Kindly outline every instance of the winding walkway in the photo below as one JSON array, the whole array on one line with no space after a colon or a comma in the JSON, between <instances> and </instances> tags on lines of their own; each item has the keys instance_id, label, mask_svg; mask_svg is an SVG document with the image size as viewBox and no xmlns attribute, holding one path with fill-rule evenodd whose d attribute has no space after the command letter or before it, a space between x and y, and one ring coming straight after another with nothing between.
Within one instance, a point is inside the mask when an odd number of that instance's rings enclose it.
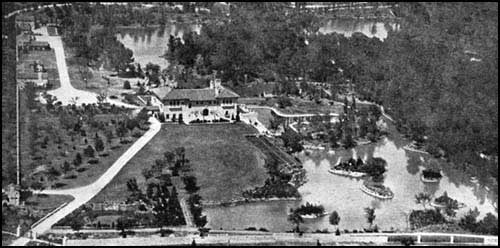
<instances>
[{"instance_id":1,"label":"winding walkway","mask_svg":"<svg viewBox=\"0 0 500 248\"><path fill-rule=\"evenodd\" d=\"M69 203L35 226L31 230L33 233L40 234L50 230L52 226L79 207L86 203L99 193L119 172L128 162L132 158L161 130L161 123L155 118L151 117L149 120L151 124L149 130L141 137L124 153L116 160L113 164L98 180L91 184L86 186L71 189L34 191L33 193L38 194L61 195L70 195L74 197L74 200ZM17 244L22 243L23 238L16 243Z\"/></svg>"}]
</instances>

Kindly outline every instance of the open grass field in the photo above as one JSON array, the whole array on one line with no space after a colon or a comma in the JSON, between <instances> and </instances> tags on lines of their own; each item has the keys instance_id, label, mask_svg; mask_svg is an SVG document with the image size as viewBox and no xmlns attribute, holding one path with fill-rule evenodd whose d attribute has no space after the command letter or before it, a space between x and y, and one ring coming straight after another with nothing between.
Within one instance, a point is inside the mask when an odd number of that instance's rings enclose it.
<instances>
[{"instance_id":1,"label":"open grass field","mask_svg":"<svg viewBox=\"0 0 500 248\"><path fill-rule=\"evenodd\" d=\"M156 158L162 158L165 151L173 150L177 147L184 146L186 150L186 157L191 165L192 173L197 179L197 183L200 188L199 193L205 200L228 200L241 195L243 190L263 185L265 180L268 176L264 164L264 154L244 137L245 134L257 133L253 128L244 124L189 125L164 124L161 131L124 167L113 181L91 201L100 202L107 200L124 200L130 194L127 190L126 181L131 178L136 178L140 188L145 189L145 180L141 173L144 167L150 167Z\"/></svg>"}]
</instances>

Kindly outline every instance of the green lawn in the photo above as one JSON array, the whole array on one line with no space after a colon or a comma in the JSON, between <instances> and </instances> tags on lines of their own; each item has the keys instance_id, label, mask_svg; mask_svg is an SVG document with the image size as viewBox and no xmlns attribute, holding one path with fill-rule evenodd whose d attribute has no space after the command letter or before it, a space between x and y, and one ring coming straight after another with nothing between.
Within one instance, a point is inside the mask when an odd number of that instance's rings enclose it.
<instances>
[{"instance_id":1,"label":"green lawn","mask_svg":"<svg viewBox=\"0 0 500 248\"><path fill-rule=\"evenodd\" d=\"M105 189L94 198L92 202L101 202L105 200L123 200L129 195L127 191L126 182L129 178L136 178L139 186L144 190L144 178L141 173L142 169L146 166L150 167L156 158L161 158L164 152L182 146L186 147L186 158L190 161L192 172L197 179L200 189L199 193L205 200L227 200L241 195L241 191L258 186L262 186L268 175L263 165L265 156L261 151L244 138L244 134L255 133L253 128L244 124L190 125L192 126L166 124L158 134L128 163Z\"/></svg>"},{"instance_id":2,"label":"green lawn","mask_svg":"<svg viewBox=\"0 0 500 248\"><path fill-rule=\"evenodd\" d=\"M270 121L275 118L272 115L271 110L267 109L260 109L256 108L251 110L255 112L258 114L257 118L265 127L270 128Z\"/></svg>"}]
</instances>

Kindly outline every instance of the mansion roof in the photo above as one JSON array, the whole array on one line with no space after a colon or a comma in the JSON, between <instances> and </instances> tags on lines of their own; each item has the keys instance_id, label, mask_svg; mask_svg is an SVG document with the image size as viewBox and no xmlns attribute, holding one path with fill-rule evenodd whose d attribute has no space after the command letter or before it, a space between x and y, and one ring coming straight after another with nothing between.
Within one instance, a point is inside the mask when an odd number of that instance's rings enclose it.
<instances>
[{"instance_id":1,"label":"mansion roof","mask_svg":"<svg viewBox=\"0 0 500 248\"><path fill-rule=\"evenodd\" d=\"M240 96L232 91L221 86L219 89L220 90L219 94L216 94L216 90L211 88L197 89L174 89L167 93L163 99L164 100L182 100L187 99L193 101L206 101L218 99L223 98L236 98Z\"/></svg>"}]
</instances>

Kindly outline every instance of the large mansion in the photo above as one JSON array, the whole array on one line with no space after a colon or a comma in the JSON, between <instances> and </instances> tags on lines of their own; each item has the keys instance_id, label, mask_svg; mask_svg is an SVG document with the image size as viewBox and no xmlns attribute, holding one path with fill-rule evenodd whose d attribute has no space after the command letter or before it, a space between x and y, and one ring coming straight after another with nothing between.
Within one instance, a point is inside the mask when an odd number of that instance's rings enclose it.
<instances>
[{"instance_id":1,"label":"large mansion","mask_svg":"<svg viewBox=\"0 0 500 248\"><path fill-rule=\"evenodd\" d=\"M166 121L180 121L187 123L200 121L218 121L222 120L231 121L235 120L237 113L237 100L239 95L232 91L222 86L219 78L211 81L209 87L201 89L173 89L164 96L160 98L162 103L159 107L159 114L164 115Z\"/></svg>"}]
</instances>

